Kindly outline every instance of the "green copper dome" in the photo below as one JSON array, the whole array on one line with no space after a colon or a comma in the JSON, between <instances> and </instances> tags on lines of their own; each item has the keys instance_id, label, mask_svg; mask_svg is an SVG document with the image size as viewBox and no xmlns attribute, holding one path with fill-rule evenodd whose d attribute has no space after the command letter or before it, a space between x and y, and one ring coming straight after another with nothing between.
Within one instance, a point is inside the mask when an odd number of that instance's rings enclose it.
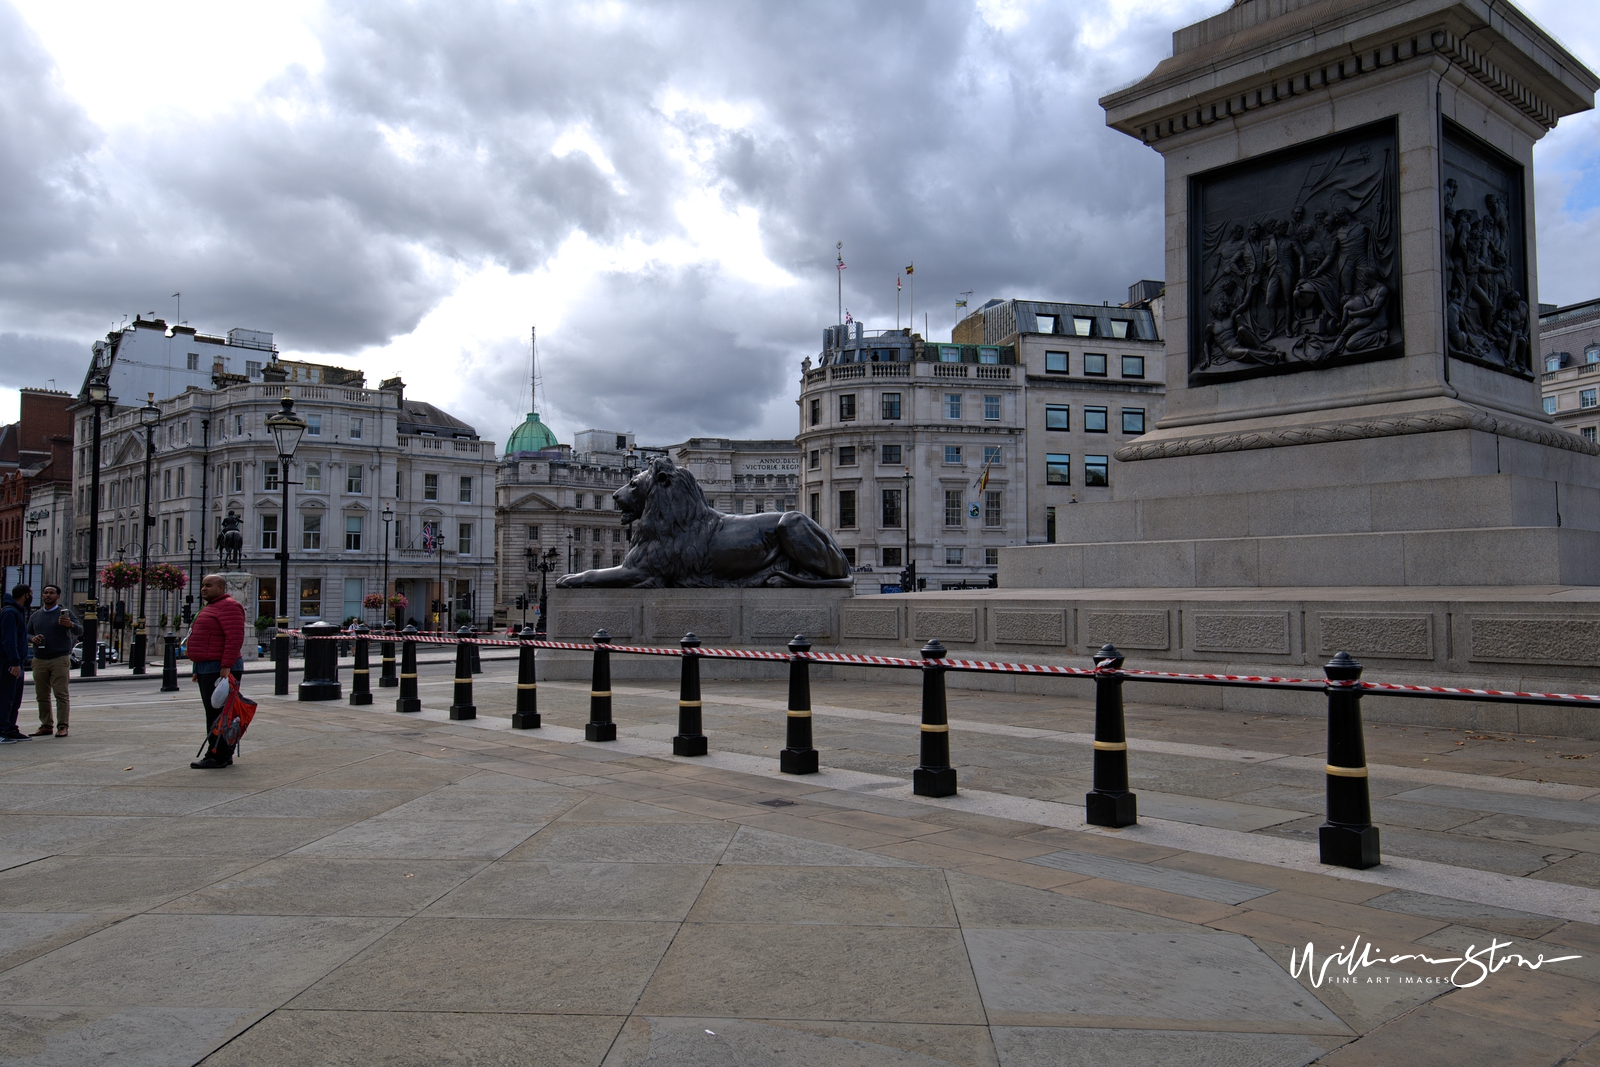
<instances>
[{"instance_id":1,"label":"green copper dome","mask_svg":"<svg viewBox=\"0 0 1600 1067\"><path fill-rule=\"evenodd\" d=\"M549 448L557 447L558 443L555 434L539 420L538 412L530 412L523 423L519 424L511 433L504 446L504 454L509 455L521 452L534 452Z\"/></svg>"}]
</instances>

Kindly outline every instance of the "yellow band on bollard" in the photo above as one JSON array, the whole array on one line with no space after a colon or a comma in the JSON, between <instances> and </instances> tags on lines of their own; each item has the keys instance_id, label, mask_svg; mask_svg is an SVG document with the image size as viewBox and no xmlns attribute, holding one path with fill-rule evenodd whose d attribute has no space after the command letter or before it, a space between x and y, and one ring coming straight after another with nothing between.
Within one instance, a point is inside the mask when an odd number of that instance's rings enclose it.
<instances>
[{"instance_id":1,"label":"yellow band on bollard","mask_svg":"<svg viewBox=\"0 0 1600 1067\"><path fill-rule=\"evenodd\" d=\"M536 683L517 683L517 687L519 690L523 689L532 690L537 688Z\"/></svg>"},{"instance_id":2,"label":"yellow band on bollard","mask_svg":"<svg viewBox=\"0 0 1600 1067\"><path fill-rule=\"evenodd\" d=\"M356 668L352 670L352 674L369 674L371 670L364 668Z\"/></svg>"},{"instance_id":3,"label":"yellow band on bollard","mask_svg":"<svg viewBox=\"0 0 1600 1067\"><path fill-rule=\"evenodd\" d=\"M401 673L399 677L402 679L414 679L418 677L416 673Z\"/></svg>"},{"instance_id":4,"label":"yellow band on bollard","mask_svg":"<svg viewBox=\"0 0 1600 1067\"><path fill-rule=\"evenodd\" d=\"M1326 772L1328 775L1344 777L1368 777L1368 770L1365 766L1357 768L1335 766L1330 764L1326 766Z\"/></svg>"},{"instance_id":5,"label":"yellow band on bollard","mask_svg":"<svg viewBox=\"0 0 1600 1067\"><path fill-rule=\"evenodd\" d=\"M920 728L922 732L949 732L949 725L941 725L921 724Z\"/></svg>"},{"instance_id":6,"label":"yellow band on bollard","mask_svg":"<svg viewBox=\"0 0 1600 1067\"><path fill-rule=\"evenodd\" d=\"M680 707L702 707L702 702L699 700L690 701L680 700L678 703Z\"/></svg>"},{"instance_id":7,"label":"yellow band on bollard","mask_svg":"<svg viewBox=\"0 0 1600 1067\"><path fill-rule=\"evenodd\" d=\"M470 677L464 678L458 677L454 679L456 684L470 684L472 680Z\"/></svg>"},{"instance_id":8,"label":"yellow band on bollard","mask_svg":"<svg viewBox=\"0 0 1600 1067\"><path fill-rule=\"evenodd\" d=\"M609 691L591 691L590 696L593 697L605 697L609 698L613 692Z\"/></svg>"},{"instance_id":9,"label":"yellow band on bollard","mask_svg":"<svg viewBox=\"0 0 1600 1067\"><path fill-rule=\"evenodd\" d=\"M812 712L809 710L787 710L787 717L804 717L808 718L812 716Z\"/></svg>"},{"instance_id":10,"label":"yellow band on bollard","mask_svg":"<svg viewBox=\"0 0 1600 1067\"><path fill-rule=\"evenodd\" d=\"M1092 743L1095 750L1112 751L1128 751L1128 746L1126 742L1108 742L1096 740Z\"/></svg>"}]
</instances>

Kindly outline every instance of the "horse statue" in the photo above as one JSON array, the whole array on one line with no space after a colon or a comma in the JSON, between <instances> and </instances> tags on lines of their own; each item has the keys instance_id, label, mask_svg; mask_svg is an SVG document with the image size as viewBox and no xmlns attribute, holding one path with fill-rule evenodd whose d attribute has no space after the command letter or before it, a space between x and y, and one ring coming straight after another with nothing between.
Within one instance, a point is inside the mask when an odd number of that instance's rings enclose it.
<instances>
[{"instance_id":1,"label":"horse statue","mask_svg":"<svg viewBox=\"0 0 1600 1067\"><path fill-rule=\"evenodd\" d=\"M243 521L231 508L221 523L221 529L216 540L216 546L224 568L231 568L236 570L240 567L244 542L241 530Z\"/></svg>"}]
</instances>

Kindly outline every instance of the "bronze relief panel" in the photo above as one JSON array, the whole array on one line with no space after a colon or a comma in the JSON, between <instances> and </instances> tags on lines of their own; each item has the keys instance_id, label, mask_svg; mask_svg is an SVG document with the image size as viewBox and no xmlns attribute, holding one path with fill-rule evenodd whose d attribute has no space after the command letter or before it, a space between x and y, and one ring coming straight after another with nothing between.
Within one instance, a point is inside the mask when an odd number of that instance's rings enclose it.
<instances>
[{"instance_id":1,"label":"bronze relief panel","mask_svg":"<svg viewBox=\"0 0 1600 1067\"><path fill-rule=\"evenodd\" d=\"M1522 167L1447 121L1444 132L1442 207L1446 279L1446 336L1450 356L1528 378L1532 378Z\"/></svg>"},{"instance_id":2,"label":"bronze relief panel","mask_svg":"<svg viewBox=\"0 0 1600 1067\"><path fill-rule=\"evenodd\" d=\"M1394 357L1403 354L1400 277L1396 134L1393 121L1386 121L1235 164L1190 178L1190 350L1188 380L1190 387Z\"/></svg>"}]
</instances>

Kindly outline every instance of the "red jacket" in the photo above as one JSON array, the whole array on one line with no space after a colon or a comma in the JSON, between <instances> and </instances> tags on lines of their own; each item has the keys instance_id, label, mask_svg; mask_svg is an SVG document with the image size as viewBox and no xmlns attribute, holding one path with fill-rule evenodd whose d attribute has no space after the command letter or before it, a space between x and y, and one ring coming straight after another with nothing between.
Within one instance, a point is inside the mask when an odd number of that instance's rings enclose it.
<instances>
[{"instance_id":1,"label":"red jacket","mask_svg":"<svg viewBox=\"0 0 1600 1067\"><path fill-rule=\"evenodd\" d=\"M243 606L233 597L226 595L205 605L193 622L187 644L187 658L192 661L221 661L224 666L231 668L240 655L244 637L245 617Z\"/></svg>"}]
</instances>

